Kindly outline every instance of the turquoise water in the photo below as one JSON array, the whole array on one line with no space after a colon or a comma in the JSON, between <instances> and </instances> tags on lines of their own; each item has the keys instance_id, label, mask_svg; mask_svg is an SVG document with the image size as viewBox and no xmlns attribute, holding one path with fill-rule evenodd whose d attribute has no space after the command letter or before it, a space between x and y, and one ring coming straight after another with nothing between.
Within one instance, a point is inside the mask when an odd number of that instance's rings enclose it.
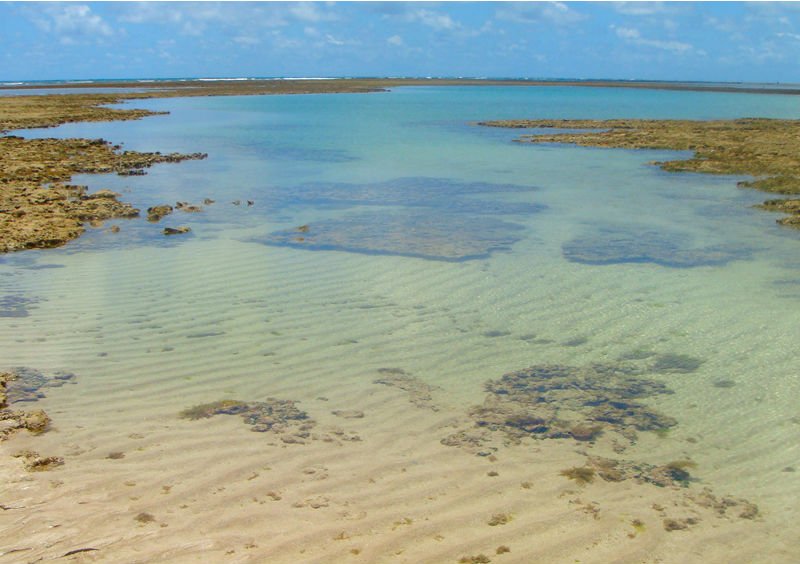
<instances>
[{"instance_id":1,"label":"turquoise water","mask_svg":"<svg viewBox=\"0 0 800 564\"><path fill-rule=\"evenodd\" d=\"M797 466L800 282L800 233L777 227L774 215L750 208L766 195L736 188L737 177L666 173L648 163L682 156L669 151L633 151L514 144L513 139L525 131L481 128L472 121L511 118L800 118L798 98L786 96L559 87L419 87L377 94L194 98L140 101L133 105L171 113L134 122L78 124L21 133L26 136L103 137L132 150L208 152L208 160L154 166L145 177L80 176L74 182L115 190L141 210L160 203L216 201L197 214L173 213L156 226L141 219L111 222L61 249L6 255L0 264L3 301L0 348L5 365L75 372L78 384L48 392L43 404L71 441L110 444L148 420L174 426L179 409L222 397L298 399L313 414L323 396L350 409L384 409L388 420L408 411L371 403L377 369L396 366L443 390L442 415L461 418L484 398L483 382L533 365L647 362L690 357L689 368L670 366L652 375L674 392L647 401L679 422L666 438L643 432L624 457L660 463L691 457L705 486L758 503L786 551L798 539L781 536L779 524L797 517ZM163 226L190 225L188 236L164 239ZM375 433L390 444L394 426L376 423ZM753 537L752 549L779 550ZM431 431L437 442L451 431Z\"/></svg>"}]
</instances>

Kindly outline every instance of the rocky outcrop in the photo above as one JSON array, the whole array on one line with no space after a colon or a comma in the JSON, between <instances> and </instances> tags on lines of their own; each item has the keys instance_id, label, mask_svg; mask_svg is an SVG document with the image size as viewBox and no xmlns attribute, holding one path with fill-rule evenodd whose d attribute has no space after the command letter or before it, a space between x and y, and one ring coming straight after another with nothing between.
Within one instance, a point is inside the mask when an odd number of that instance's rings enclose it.
<instances>
[{"instance_id":1,"label":"rocky outcrop","mask_svg":"<svg viewBox=\"0 0 800 564\"><path fill-rule=\"evenodd\" d=\"M131 218L139 216L139 209L118 200L119 195L109 190L102 190L89 194L86 187L67 184L74 173L126 173L133 170L141 171L157 163L170 163L184 160L205 158L206 154L150 153L124 151L104 140L70 139L26 139L11 136L0 138L0 252L60 246L83 234L86 223L97 227L105 220L116 218Z\"/></svg>"}]
</instances>

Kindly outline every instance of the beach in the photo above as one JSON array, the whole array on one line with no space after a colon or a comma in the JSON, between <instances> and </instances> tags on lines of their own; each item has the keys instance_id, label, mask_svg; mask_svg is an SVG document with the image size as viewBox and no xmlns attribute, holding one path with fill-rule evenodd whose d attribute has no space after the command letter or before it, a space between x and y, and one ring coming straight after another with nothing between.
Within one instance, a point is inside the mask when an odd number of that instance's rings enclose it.
<instances>
[{"instance_id":1,"label":"beach","mask_svg":"<svg viewBox=\"0 0 800 564\"><path fill-rule=\"evenodd\" d=\"M8 478L0 487L0 561L253 562L792 562L800 541L792 527L798 490L793 449L799 422L796 410L797 262L796 199L763 204L764 192L796 193L794 93L743 87L680 85L546 83L312 80L161 84L155 92L0 97L0 127L19 135L0 138L4 190L4 206L25 212L4 219L2 337L9 410L44 409L52 423L44 434L12 429L0 446L0 468ZM600 108L626 104L631 117L598 114L576 122L567 113L593 105ZM779 109L759 120L741 120L763 100ZM30 228L32 219L61 222L58 237ZM192 230L167 237L163 229L185 226ZM146 211L160 204L172 210L156 217ZM754 205L787 212L777 218Z\"/></svg>"}]
</instances>

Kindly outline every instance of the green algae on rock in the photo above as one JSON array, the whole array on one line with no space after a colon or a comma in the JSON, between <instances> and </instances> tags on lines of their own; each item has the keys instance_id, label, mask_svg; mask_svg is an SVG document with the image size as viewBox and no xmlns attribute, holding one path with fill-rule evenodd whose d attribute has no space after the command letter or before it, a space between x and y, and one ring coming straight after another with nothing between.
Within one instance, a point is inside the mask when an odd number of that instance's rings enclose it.
<instances>
[{"instance_id":1,"label":"green algae on rock","mask_svg":"<svg viewBox=\"0 0 800 564\"><path fill-rule=\"evenodd\" d=\"M746 175L754 176L755 180L739 182L741 187L783 194L800 194L800 120L786 120L759 118L742 119L701 121L681 120L615 119L609 120L511 120L478 122L482 126L513 128L547 128L593 130L539 135L524 135L516 141L524 143L566 143L589 147L694 151L693 156L687 159L653 163L668 171ZM789 221L778 221L784 225L800 227L800 210L784 209L792 216Z\"/></svg>"}]
</instances>

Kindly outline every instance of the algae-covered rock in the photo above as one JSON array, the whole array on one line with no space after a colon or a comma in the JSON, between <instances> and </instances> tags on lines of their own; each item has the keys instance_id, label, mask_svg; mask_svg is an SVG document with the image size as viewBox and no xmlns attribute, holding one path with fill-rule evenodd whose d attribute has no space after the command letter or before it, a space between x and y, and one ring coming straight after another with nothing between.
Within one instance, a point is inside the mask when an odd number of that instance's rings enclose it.
<instances>
[{"instance_id":1,"label":"algae-covered rock","mask_svg":"<svg viewBox=\"0 0 800 564\"><path fill-rule=\"evenodd\" d=\"M163 234L168 236L184 234L191 232L191 228L187 226L180 226L175 228L169 227L165 227L163 230Z\"/></svg>"},{"instance_id":2,"label":"algae-covered rock","mask_svg":"<svg viewBox=\"0 0 800 564\"><path fill-rule=\"evenodd\" d=\"M161 220L165 216L171 214L173 211L173 207L164 203L163 205L152 206L147 209L147 220L150 222L155 223Z\"/></svg>"}]
</instances>

